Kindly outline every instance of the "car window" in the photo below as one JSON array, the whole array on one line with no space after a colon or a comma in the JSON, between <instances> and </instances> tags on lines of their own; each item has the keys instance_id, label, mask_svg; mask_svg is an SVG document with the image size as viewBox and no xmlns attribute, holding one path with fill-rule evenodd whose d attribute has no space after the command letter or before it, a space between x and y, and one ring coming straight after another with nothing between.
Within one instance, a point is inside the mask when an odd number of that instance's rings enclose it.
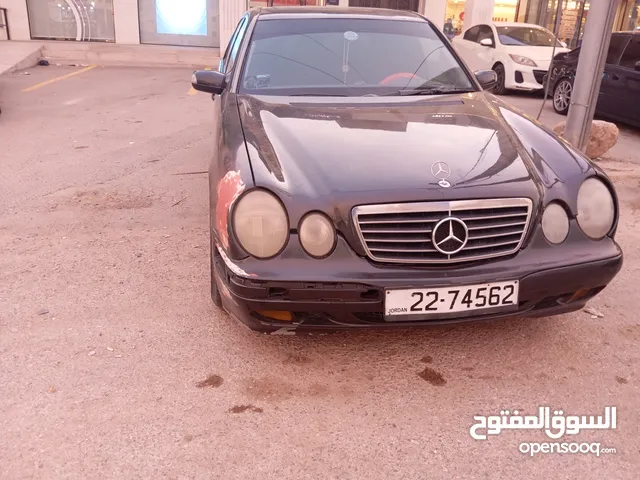
<instances>
[{"instance_id":1,"label":"car window","mask_svg":"<svg viewBox=\"0 0 640 480\"><path fill-rule=\"evenodd\" d=\"M607 56L606 61L607 64L617 65L621 55L625 48L629 40L629 36L625 35L613 35L611 38Z\"/></svg>"},{"instance_id":2,"label":"car window","mask_svg":"<svg viewBox=\"0 0 640 480\"><path fill-rule=\"evenodd\" d=\"M477 41L478 43L484 39L490 39L495 45L493 32L490 26L486 25L480 25L478 28Z\"/></svg>"},{"instance_id":3,"label":"car window","mask_svg":"<svg viewBox=\"0 0 640 480\"><path fill-rule=\"evenodd\" d=\"M223 57L220 63L219 71L226 72L229 61L233 47L234 42L237 37L239 32L243 26L245 21L245 17L243 17L238 23L229 41L227 46Z\"/></svg>"},{"instance_id":4,"label":"car window","mask_svg":"<svg viewBox=\"0 0 640 480\"><path fill-rule=\"evenodd\" d=\"M625 50L620 61L620 66L633 69L635 68L635 64L640 61L640 37L634 35Z\"/></svg>"},{"instance_id":5,"label":"car window","mask_svg":"<svg viewBox=\"0 0 640 480\"><path fill-rule=\"evenodd\" d=\"M549 31L541 28L518 26L498 26L496 28L499 40L501 44L511 46L544 46L553 47L555 40L556 48L562 48L562 46Z\"/></svg>"},{"instance_id":6,"label":"car window","mask_svg":"<svg viewBox=\"0 0 640 480\"><path fill-rule=\"evenodd\" d=\"M479 26L474 26L476 27L472 27L465 32L463 38L465 40L476 42L477 40L478 33L479 29Z\"/></svg>"},{"instance_id":7,"label":"car window","mask_svg":"<svg viewBox=\"0 0 640 480\"><path fill-rule=\"evenodd\" d=\"M400 88L414 88L438 85L450 88L475 90L468 73L451 52L449 42L444 41L430 23L413 21L339 18L307 18L303 19L279 19L259 20L254 29L245 62L240 88L241 93L272 95L316 94L358 96L370 93L392 93Z\"/></svg>"},{"instance_id":8,"label":"car window","mask_svg":"<svg viewBox=\"0 0 640 480\"><path fill-rule=\"evenodd\" d=\"M227 64L225 65L226 69L225 71L227 72L233 69L238 52L244 38L245 33L248 25L248 17L245 16L241 21L236 37L234 39Z\"/></svg>"}]
</instances>

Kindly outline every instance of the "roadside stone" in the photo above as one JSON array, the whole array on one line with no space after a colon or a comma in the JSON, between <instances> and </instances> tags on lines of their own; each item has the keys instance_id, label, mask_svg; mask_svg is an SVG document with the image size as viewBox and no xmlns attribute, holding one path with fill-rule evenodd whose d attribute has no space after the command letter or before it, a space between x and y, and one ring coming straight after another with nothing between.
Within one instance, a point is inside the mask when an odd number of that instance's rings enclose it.
<instances>
[{"instance_id":1,"label":"roadside stone","mask_svg":"<svg viewBox=\"0 0 640 480\"><path fill-rule=\"evenodd\" d=\"M611 149L617 143L619 136L619 129L614 123L598 120L593 120L587 145L586 154L589 158L594 159L599 158ZM566 122L562 121L553 127L553 131L558 135L563 136L565 131Z\"/></svg>"},{"instance_id":2,"label":"roadside stone","mask_svg":"<svg viewBox=\"0 0 640 480\"><path fill-rule=\"evenodd\" d=\"M590 314L592 318L604 318L604 314L600 312L594 308L590 307L587 307L582 310L589 314Z\"/></svg>"}]
</instances>

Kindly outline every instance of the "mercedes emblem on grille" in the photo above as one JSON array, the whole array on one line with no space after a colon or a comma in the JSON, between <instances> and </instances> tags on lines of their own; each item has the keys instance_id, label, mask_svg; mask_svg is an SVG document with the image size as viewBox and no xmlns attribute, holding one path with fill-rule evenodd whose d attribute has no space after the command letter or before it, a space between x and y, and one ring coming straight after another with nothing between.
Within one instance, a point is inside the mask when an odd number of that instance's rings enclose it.
<instances>
[{"instance_id":1,"label":"mercedes emblem on grille","mask_svg":"<svg viewBox=\"0 0 640 480\"><path fill-rule=\"evenodd\" d=\"M434 177L439 180L438 185L444 188L450 187L452 185L447 181L451 174L451 170L448 164L444 162L441 161L433 163L431 168L431 172Z\"/></svg>"},{"instance_id":2,"label":"mercedes emblem on grille","mask_svg":"<svg viewBox=\"0 0 640 480\"><path fill-rule=\"evenodd\" d=\"M435 248L441 253L447 255L452 255L462 250L468 242L468 230L466 224L460 219L453 217L447 217L438 222L433 229L432 234L432 241Z\"/></svg>"}]
</instances>

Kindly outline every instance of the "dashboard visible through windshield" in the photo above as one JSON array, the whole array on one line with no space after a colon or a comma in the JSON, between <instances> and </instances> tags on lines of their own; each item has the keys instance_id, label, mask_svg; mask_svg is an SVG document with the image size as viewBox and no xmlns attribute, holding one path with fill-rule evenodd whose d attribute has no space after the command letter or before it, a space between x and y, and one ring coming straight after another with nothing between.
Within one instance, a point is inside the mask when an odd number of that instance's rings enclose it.
<instances>
[{"instance_id":1,"label":"dashboard visible through windshield","mask_svg":"<svg viewBox=\"0 0 640 480\"><path fill-rule=\"evenodd\" d=\"M344 18L268 19L258 21L254 29L246 55L239 87L239 93L259 95L305 95L338 96L387 95L406 90L424 89L438 93L449 91L476 91L476 86L431 25L426 22Z\"/></svg>"}]
</instances>

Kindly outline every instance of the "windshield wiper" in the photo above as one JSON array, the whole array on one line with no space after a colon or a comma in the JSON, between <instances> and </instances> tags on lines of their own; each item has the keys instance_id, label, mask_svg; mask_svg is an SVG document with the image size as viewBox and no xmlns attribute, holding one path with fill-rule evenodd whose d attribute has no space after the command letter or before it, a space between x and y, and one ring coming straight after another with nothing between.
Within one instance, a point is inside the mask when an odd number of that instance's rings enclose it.
<instances>
[{"instance_id":1,"label":"windshield wiper","mask_svg":"<svg viewBox=\"0 0 640 480\"><path fill-rule=\"evenodd\" d=\"M299 96L305 96L324 97L345 97L348 95L340 94L334 94L314 93L299 93L295 94L288 95L294 97Z\"/></svg>"},{"instance_id":2,"label":"windshield wiper","mask_svg":"<svg viewBox=\"0 0 640 480\"><path fill-rule=\"evenodd\" d=\"M401 90L386 95L391 96L402 96L425 95L435 95L439 94L460 93L466 93L473 92L476 91L468 88L464 88L447 86L433 86L431 87L425 87L413 89Z\"/></svg>"}]
</instances>

